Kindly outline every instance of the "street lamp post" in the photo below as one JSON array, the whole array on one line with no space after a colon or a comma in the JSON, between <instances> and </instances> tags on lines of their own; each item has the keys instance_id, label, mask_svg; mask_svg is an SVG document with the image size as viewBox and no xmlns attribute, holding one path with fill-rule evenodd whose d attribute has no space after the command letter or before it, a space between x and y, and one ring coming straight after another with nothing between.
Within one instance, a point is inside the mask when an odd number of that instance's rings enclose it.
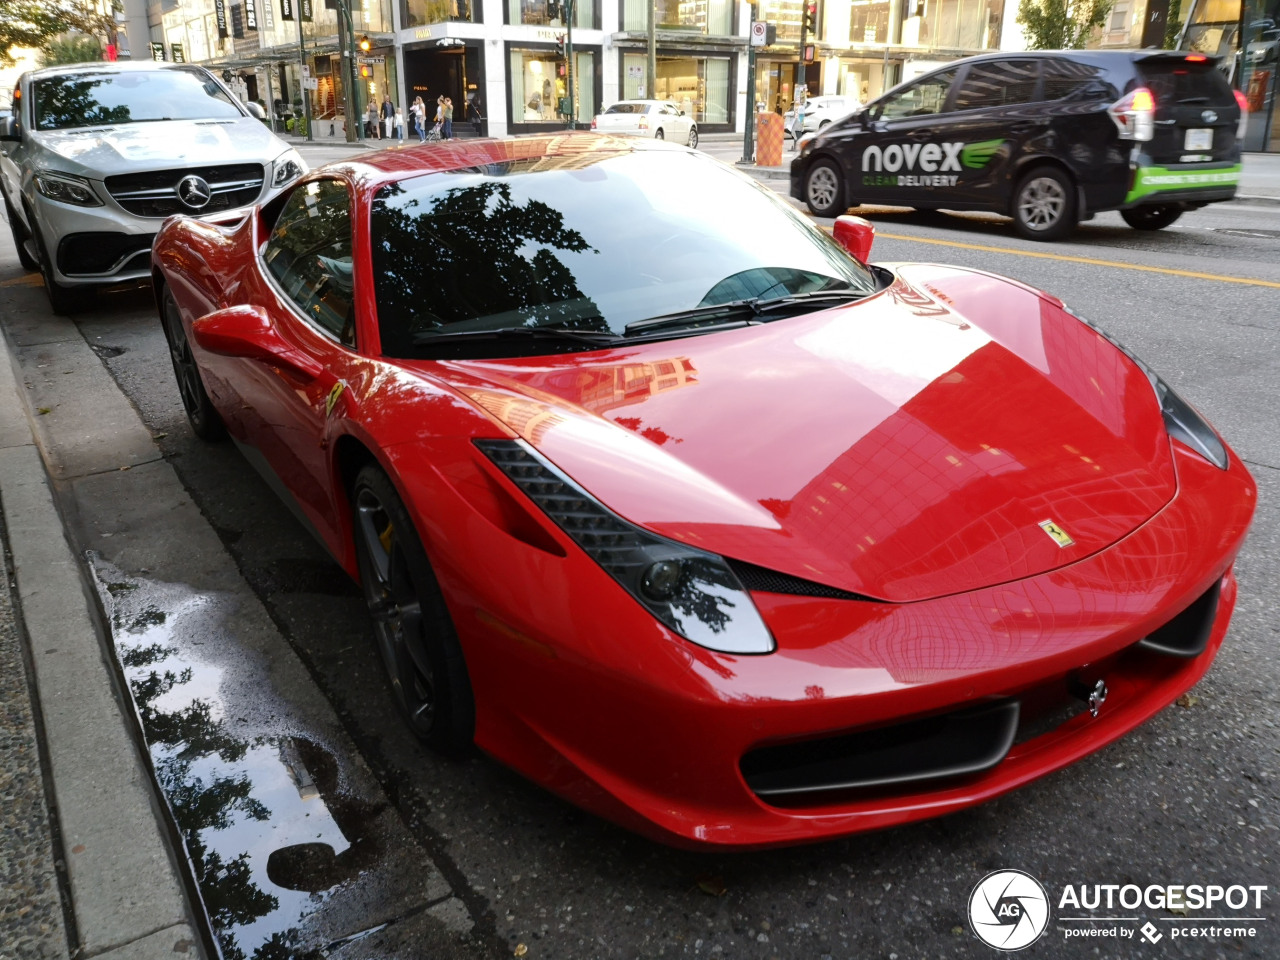
<instances>
[{"instance_id":1,"label":"street lamp post","mask_svg":"<svg viewBox=\"0 0 1280 960\"><path fill-rule=\"evenodd\" d=\"M342 57L347 61L348 119L346 134L346 142L357 142L364 139L362 127L363 110L360 103L361 98L358 83L358 72L356 60L353 24L349 0L337 0L339 11L339 44Z\"/></svg>"}]
</instances>

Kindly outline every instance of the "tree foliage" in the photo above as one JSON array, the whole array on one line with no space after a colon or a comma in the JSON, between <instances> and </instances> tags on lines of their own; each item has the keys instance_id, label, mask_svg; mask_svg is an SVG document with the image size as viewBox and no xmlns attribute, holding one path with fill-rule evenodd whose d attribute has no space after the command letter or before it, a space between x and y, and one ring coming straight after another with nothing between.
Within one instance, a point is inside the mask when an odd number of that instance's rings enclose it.
<instances>
[{"instance_id":1,"label":"tree foliage","mask_svg":"<svg viewBox=\"0 0 1280 960\"><path fill-rule=\"evenodd\" d=\"M10 48L17 47L47 50L56 37L69 31L77 31L106 41L115 34L114 11L122 8L121 0L115 0L104 6L89 0L3 0L0 4L0 66L11 66L15 61Z\"/></svg>"},{"instance_id":2,"label":"tree foliage","mask_svg":"<svg viewBox=\"0 0 1280 960\"><path fill-rule=\"evenodd\" d=\"M40 56L41 66L52 66L102 60L102 50L100 42L97 38L81 33L66 33L50 39L45 45Z\"/></svg>"},{"instance_id":3,"label":"tree foliage","mask_svg":"<svg viewBox=\"0 0 1280 960\"><path fill-rule=\"evenodd\" d=\"M1113 5L1113 0L1020 0L1016 22L1023 28L1029 49L1036 50L1061 49L1081 49L1094 29L1103 25Z\"/></svg>"}]
</instances>

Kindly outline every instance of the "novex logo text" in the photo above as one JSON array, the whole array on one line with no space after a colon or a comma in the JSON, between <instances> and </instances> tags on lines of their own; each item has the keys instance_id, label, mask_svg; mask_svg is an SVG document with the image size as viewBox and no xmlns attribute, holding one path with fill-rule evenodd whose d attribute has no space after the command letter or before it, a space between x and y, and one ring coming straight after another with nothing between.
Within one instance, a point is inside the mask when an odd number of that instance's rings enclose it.
<instances>
[{"instance_id":1,"label":"novex logo text","mask_svg":"<svg viewBox=\"0 0 1280 960\"><path fill-rule=\"evenodd\" d=\"M893 144L883 148L877 145L866 146L862 155L862 172L893 172L918 170L928 174L952 171L959 173L963 168L980 169L986 166L1005 140L998 139L968 144L960 142Z\"/></svg>"}]
</instances>

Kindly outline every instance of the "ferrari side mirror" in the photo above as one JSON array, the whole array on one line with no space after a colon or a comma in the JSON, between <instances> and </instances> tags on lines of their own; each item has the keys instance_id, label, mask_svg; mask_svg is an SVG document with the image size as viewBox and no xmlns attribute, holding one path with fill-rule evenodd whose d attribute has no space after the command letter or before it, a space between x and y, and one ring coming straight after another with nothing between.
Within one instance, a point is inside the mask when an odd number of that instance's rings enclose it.
<instances>
[{"instance_id":1,"label":"ferrari side mirror","mask_svg":"<svg viewBox=\"0 0 1280 960\"><path fill-rule=\"evenodd\" d=\"M193 340L201 349L216 355L257 360L279 367L286 367L313 378L319 375L323 369L320 363L295 348L281 337L266 309L255 305L238 305L209 314L194 321L192 325Z\"/></svg>"},{"instance_id":2,"label":"ferrari side mirror","mask_svg":"<svg viewBox=\"0 0 1280 960\"><path fill-rule=\"evenodd\" d=\"M868 262L875 234L875 225L860 217L844 215L836 218L833 230L834 239L854 258L864 265Z\"/></svg>"}]
</instances>

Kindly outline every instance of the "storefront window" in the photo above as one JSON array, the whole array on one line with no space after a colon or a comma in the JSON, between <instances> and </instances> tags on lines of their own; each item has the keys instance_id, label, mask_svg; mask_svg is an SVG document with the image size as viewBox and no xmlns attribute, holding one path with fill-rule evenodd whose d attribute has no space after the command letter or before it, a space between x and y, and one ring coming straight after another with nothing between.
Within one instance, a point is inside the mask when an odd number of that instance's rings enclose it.
<instances>
[{"instance_id":1,"label":"storefront window","mask_svg":"<svg viewBox=\"0 0 1280 960\"><path fill-rule=\"evenodd\" d=\"M999 48L1003 0L937 0L928 5L919 29L919 45L935 48L994 49Z\"/></svg>"},{"instance_id":2,"label":"storefront window","mask_svg":"<svg viewBox=\"0 0 1280 960\"><path fill-rule=\"evenodd\" d=\"M777 40L782 41L799 42L802 17L803 0L762 0L760 19L775 24L777 31Z\"/></svg>"},{"instance_id":3,"label":"storefront window","mask_svg":"<svg viewBox=\"0 0 1280 960\"><path fill-rule=\"evenodd\" d=\"M419 26L451 21L471 22L478 17L480 4L475 0L407 0L403 8L406 26Z\"/></svg>"},{"instance_id":4,"label":"storefront window","mask_svg":"<svg viewBox=\"0 0 1280 960\"><path fill-rule=\"evenodd\" d=\"M656 29L664 31L683 31L707 35L726 36L732 33L732 5L729 0L653 0L654 4ZM647 28L648 0L624 0L623 29L628 32L644 32Z\"/></svg>"},{"instance_id":5,"label":"storefront window","mask_svg":"<svg viewBox=\"0 0 1280 960\"><path fill-rule=\"evenodd\" d=\"M695 58L657 57L656 93L648 95L644 89L646 56L641 53L628 53L623 56L623 79L622 88L624 99L655 99L673 102L681 110L697 122L714 124L729 123L729 58Z\"/></svg>"},{"instance_id":6,"label":"storefront window","mask_svg":"<svg viewBox=\"0 0 1280 960\"><path fill-rule=\"evenodd\" d=\"M508 22L514 24L536 25L562 27L567 25L570 5L566 0L507 0L508 8ZM593 21L595 6L594 0L572 0L573 26L584 29L592 29L595 25Z\"/></svg>"},{"instance_id":7,"label":"storefront window","mask_svg":"<svg viewBox=\"0 0 1280 960\"><path fill-rule=\"evenodd\" d=\"M849 39L851 43L863 43L886 44L890 42L889 32L890 26L890 3L885 0L852 0Z\"/></svg>"},{"instance_id":8,"label":"storefront window","mask_svg":"<svg viewBox=\"0 0 1280 960\"><path fill-rule=\"evenodd\" d=\"M512 49L510 53L510 74L513 123L565 125L566 119L560 112L560 99L567 97L566 62L552 51ZM589 123L597 111L594 95L594 52L574 50L574 80L576 121Z\"/></svg>"}]
</instances>

